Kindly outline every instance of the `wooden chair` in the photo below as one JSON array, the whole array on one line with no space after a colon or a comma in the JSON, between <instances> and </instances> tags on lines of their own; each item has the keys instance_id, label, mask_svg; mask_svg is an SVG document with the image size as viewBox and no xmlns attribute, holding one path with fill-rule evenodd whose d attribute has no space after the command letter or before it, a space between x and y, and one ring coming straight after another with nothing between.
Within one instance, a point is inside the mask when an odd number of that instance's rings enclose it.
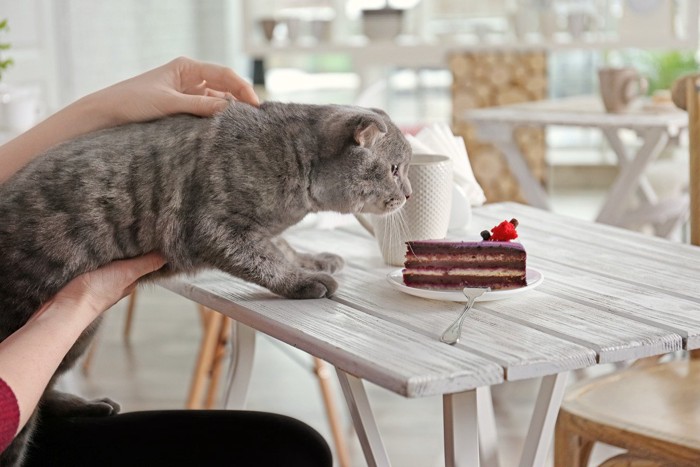
<instances>
[{"instance_id":1,"label":"wooden chair","mask_svg":"<svg viewBox=\"0 0 700 467\"><path fill-rule=\"evenodd\" d=\"M198 305L198 310L203 326L203 336L199 351L199 356L195 368L185 408L212 408L215 402L216 389L220 377L225 349L229 336L228 331L230 327L224 325L224 316L207 309L203 305ZM137 296L137 289L127 297L127 308L123 334L124 343L129 342ZM81 368L83 375L89 375L98 344L99 335L94 339L83 360ZM208 385L206 401L200 401L203 389L208 380ZM231 321L226 317L226 323Z\"/></svg>"},{"instance_id":2,"label":"wooden chair","mask_svg":"<svg viewBox=\"0 0 700 467\"><path fill-rule=\"evenodd\" d=\"M568 389L560 410L555 431L555 467L587 467L594 442L602 442L625 449L626 453L607 460L600 467L645 467L700 466L700 350L688 352L688 358L662 363L645 359L624 370L574 384ZM672 92L675 104L688 111L690 142L690 237L691 244L700 246L700 73L685 76L675 82Z\"/></svg>"},{"instance_id":3,"label":"wooden chair","mask_svg":"<svg viewBox=\"0 0 700 467\"><path fill-rule=\"evenodd\" d=\"M185 406L189 409L212 409L216 403L216 398L226 356L228 343L231 336L231 319L221 314L198 304L198 310L203 326L203 335L200 343L197 360L193 373ZM314 357L314 371L319 383L335 447L337 460L340 467L350 467L349 453L330 383L331 375L326 362ZM132 326L137 294L136 290L129 295L127 305L127 312L123 334L124 340L128 342ZM95 339L83 361L82 368L83 373L88 375L97 345Z\"/></svg>"},{"instance_id":4,"label":"wooden chair","mask_svg":"<svg viewBox=\"0 0 700 467\"><path fill-rule=\"evenodd\" d=\"M627 369L577 383L568 389L558 416L555 434L555 467L586 467L595 442L600 442L626 449L627 453L610 459L601 465L606 467L621 466L700 466L700 358L685 358L665 363L648 363L632 366Z\"/></svg>"},{"instance_id":5,"label":"wooden chair","mask_svg":"<svg viewBox=\"0 0 700 467\"><path fill-rule=\"evenodd\" d=\"M204 408L209 409L213 408L216 401L216 395L226 355L226 350L231 334L231 319L220 313L208 309L199 305L204 325L204 334L200 345L199 354L192 379L186 407L190 409ZM319 382L325 408L331 430L338 462L341 467L350 467L349 452L336 407L333 393L330 383L330 372L327 368L327 364L322 360L314 357L314 372ZM205 385L207 386L205 398L201 401Z\"/></svg>"}]
</instances>

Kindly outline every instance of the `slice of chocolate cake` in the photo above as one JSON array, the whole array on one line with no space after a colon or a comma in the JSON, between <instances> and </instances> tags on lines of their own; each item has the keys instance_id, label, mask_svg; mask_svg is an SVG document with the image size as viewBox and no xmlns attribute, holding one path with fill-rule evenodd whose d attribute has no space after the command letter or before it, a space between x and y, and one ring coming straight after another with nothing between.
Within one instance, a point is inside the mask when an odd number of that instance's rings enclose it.
<instances>
[{"instance_id":1,"label":"slice of chocolate cake","mask_svg":"<svg viewBox=\"0 0 700 467\"><path fill-rule=\"evenodd\" d=\"M493 290L517 288L526 285L526 252L522 244L509 241L518 236L514 229L518 222L514 219L500 224L492 229L494 236L485 231L482 234L484 241L472 242L441 240L408 241L403 279L406 286L443 290L460 290L465 287L489 287Z\"/></svg>"}]
</instances>

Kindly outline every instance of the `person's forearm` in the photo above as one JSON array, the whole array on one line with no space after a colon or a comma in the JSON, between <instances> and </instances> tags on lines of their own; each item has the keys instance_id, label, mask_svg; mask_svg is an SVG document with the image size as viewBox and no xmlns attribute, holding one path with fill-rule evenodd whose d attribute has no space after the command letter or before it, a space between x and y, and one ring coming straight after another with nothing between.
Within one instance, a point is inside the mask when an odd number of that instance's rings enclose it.
<instances>
[{"instance_id":1,"label":"person's forearm","mask_svg":"<svg viewBox=\"0 0 700 467\"><path fill-rule=\"evenodd\" d=\"M0 376L14 392L20 410L19 431L23 427L34 410L42 394L63 358L83 331L94 319L96 315L87 305L70 308L53 303L49 304L34 315L27 324L0 343Z\"/></svg>"},{"instance_id":2,"label":"person's forearm","mask_svg":"<svg viewBox=\"0 0 700 467\"><path fill-rule=\"evenodd\" d=\"M0 183L4 182L31 160L51 147L80 135L118 124L113 114L98 104L99 100L95 99L95 95L91 94L80 99L64 108L0 147Z\"/></svg>"},{"instance_id":3,"label":"person's forearm","mask_svg":"<svg viewBox=\"0 0 700 467\"><path fill-rule=\"evenodd\" d=\"M259 101L252 87L232 70L226 67L180 57L164 65L90 94L63 109L14 139L0 147L0 183L4 182L25 165L51 147L80 135L101 129L131 122L143 122L178 113L186 113L205 117L209 117L225 109L233 98L257 107Z\"/></svg>"}]
</instances>

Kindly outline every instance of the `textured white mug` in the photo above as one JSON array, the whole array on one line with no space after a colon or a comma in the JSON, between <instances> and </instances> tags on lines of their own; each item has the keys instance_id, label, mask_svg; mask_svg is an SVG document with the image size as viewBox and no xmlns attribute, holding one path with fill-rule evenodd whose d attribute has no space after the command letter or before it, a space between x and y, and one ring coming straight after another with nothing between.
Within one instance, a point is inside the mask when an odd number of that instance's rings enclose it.
<instances>
[{"instance_id":1,"label":"textured white mug","mask_svg":"<svg viewBox=\"0 0 700 467\"><path fill-rule=\"evenodd\" d=\"M445 155L423 154L413 154L409 166L408 176L412 189L412 194L403 207L391 214L384 216L373 215L367 216L369 223L361 216L356 216L362 225L374 235L377 240L384 262L390 265L401 266L405 263L406 241L444 238L447 234L451 213L453 189L453 168L451 158Z\"/></svg>"}]
</instances>

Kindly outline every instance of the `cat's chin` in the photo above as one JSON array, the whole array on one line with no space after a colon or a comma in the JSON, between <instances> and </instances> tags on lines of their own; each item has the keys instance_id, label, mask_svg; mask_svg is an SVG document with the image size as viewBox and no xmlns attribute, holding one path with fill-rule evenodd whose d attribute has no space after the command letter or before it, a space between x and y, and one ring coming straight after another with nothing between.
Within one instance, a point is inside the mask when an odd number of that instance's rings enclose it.
<instances>
[{"instance_id":1,"label":"cat's chin","mask_svg":"<svg viewBox=\"0 0 700 467\"><path fill-rule=\"evenodd\" d=\"M395 214L403 207L405 203L400 206L389 210L383 209L373 209L365 207L359 211L359 214L379 216L380 217L384 217L389 216Z\"/></svg>"},{"instance_id":2,"label":"cat's chin","mask_svg":"<svg viewBox=\"0 0 700 467\"><path fill-rule=\"evenodd\" d=\"M395 210L379 212L373 213L372 214L379 217L388 217L397 214L397 212L400 210L398 209L393 209Z\"/></svg>"},{"instance_id":3,"label":"cat's chin","mask_svg":"<svg viewBox=\"0 0 700 467\"><path fill-rule=\"evenodd\" d=\"M396 211L388 211L370 210L363 210L353 214L360 215L369 215L379 217L384 217L390 215Z\"/></svg>"},{"instance_id":4,"label":"cat's chin","mask_svg":"<svg viewBox=\"0 0 700 467\"><path fill-rule=\"evenodd\" d=\"M350 206L352 214L359 215L370 215L382 217L391 215L399 211L407 202L397 199L392 199L388 201L378 201L361 203L357 203Z\"/></svg>"}]
</instances>

